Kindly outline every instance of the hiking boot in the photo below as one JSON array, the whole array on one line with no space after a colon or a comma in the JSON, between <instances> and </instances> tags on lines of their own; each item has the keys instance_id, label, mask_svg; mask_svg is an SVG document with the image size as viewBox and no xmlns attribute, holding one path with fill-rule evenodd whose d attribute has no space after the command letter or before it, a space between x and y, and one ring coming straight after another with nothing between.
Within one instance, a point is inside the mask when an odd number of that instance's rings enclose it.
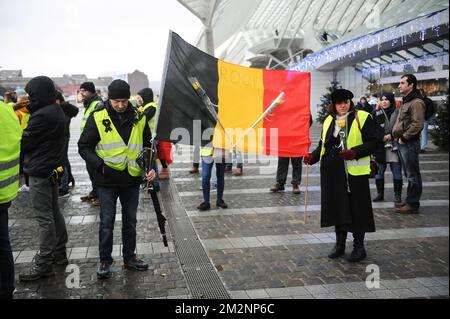
<instances>
[{"instance_id":1,"label":"hiking boot","mask_svg":"<svg viewBox=\"0 0 450 319\"><path fill-rule=\"evenodd\" d=\"M200 204L197 208L197 209L201 211L205 211L210 210L211 206L210 208L210 203L208 203L204 202Z\"/></svg>"},{"instance_id":2,"label":"hiking boot","mask_svg":"<svg viewBox=\"0 0 450 319\"><path fill-rule=\"evenodd\" d=\"M353 239L354 237L353 246L353 250L347 261L354 263L364 260L367 256L366 251L364 247L364 243L365 235L364 233L353 233Z\"/></svg>"},{"instance_id":3,"label":"hiking boot","mask_svg":"<svg viewBox=\"0 0 450 319\"><path fill-rule=\"evenodd\" d=\"M100 202L99 198L93 198L91 201L92 206L98 207L100 206Z\"/></svg>"},{"instance_id":4,"label":"hiking boot","mask_svg":"<svg viewBox=\"0 0 450 319\"><path fill-rule=\"evenodd\" d=\"M300 189L298 185L294 185L293 188L292 192L297 195L301 194L301 193Z\"/></svg>"},{"instance_id":5,"label":"hiking boot","mask_svg":"<svg viewBox=\"0 0 450 319\"><path fill-rule=\"evenodd\" d=\"M378 179L374 182L376 182L377 193L378 193L376 198L373 199L373 202L379 202L384 201L384 179Z\"/></svg>"},{"instance_id":6,"label":"hiking boot","mask_svg":"<svg viewBox=\"0 0 450 319\"><path fill-rule=\"evenodd\" d=\"M124 261L124 266L127 268L131 268L140 271L144 271L148 270L148 264L134 256L131 260L127 261Z\"/></svg>"},{"instance_id":7,"label":"hiking boot","mask_svg":"<svg viewBox=\"0 0 450 319\"><path fill-rule=\"evenodd\" d=\"M397 208L396 207L396 212L400 214L405 215L417 214L419 213L419 209L418 208L414 208L409 205L410 204L405 204L404 206Z\"/></svg>"},{"instance_id":8,"label":"hiking boot","mask_svg":"<svg viewBox=\"0 0 450 319\"><path fill-rule=\"evenodd\" d=\"M51 266L39 266L35 265L27 272L23 273L19 275L19 280L25 282L29 282L56 275L53 271L53 267Z\"/></svg>"},{"instance_id":9,"label":"hiking boot","mask_svg":"<svg viewBox=\"0 0 450 319\"><path fill-rule=\"evenodd\" d=\"M367 256L365 248L354 248L354 249L351 254L347 260L348 261L354 263L359 262L365 259Z\"/></svg>"},{"instance_id":10,"label":"hiking boot","mask_svg":"<svg viewBox=\"0 0 450 319\"><path fill-rule=\"evenodd\" d=\"M285 189L284 185L282 184L277 183L274 187L270 189L270 192L276 193L282 191L286 190Z\"/></svg>"},{"instance_id":11,"label":"hiking boot","mask_svg":"<svg viewBox=\"0 0 450 319\"><path fill-rule=\"evenodd\" d=\"M336 234L336 244L333 249L331 253L327 256L331 259L336 259L340 257L345 255L347 232L337 231Z\"/></svg>"},{"instance_id":12,"label":"hiking boot","mask_svg":"<svg viewBox=\"0 0 450 319\"><path fill-rule=\"evenodd\" d=\"M66 254L65 253L60 255L55 255L54 258L54 263L58 265L68 265L69 263L68 259Z\"/></svg>"},{"instance_id":13,"label":"hiking boot","mask_svg":"<svg viewBox=\"0 0 450 319\"><path fill-rule=\"evenodd\" d=\"M108 263L101 263L97 271L97 275L98 279L106 279L110 278L112 274L111 271L111 265Z\"/></svg>"},{"instance_id":14,"label":"hiking boot","mask_svg":"<svg viewBox=\"0 0 450 319\"><path fill-rule=\"evenodd\" d=\"M225 200L218 200L216 204L217 208L227 209L228 207L228 205L223 201Z\"/></svg>"},{"instance_id":15,"label":"hiking boot","mask_svg":"<svg viewBox=\"0 0 450 319\"><path fill-rule=\"evenodd\" d=\"M243 168L237 168L234 173L234 176L242 176L243 174Z\"/></svg>"},{"instance_id":16,"label":"hiking boot","mask_svg":"<svg viewBox=\"0 0 450 319\"><path fill-rule=\"evenodd\" d=\"M193 166L189 172L191 174L198 174L199 172L199 168L194 166Z\"/></svg>"},{"instance_id":17,"label":"hiking boot","mask_svg":"<svg viewBox=\"0 0 450 319\"><path fill-rule=\"evenodd\" d=\"M395 206L397 208L399 208L405 205L404 201L403 203L402 200L402 193L403 181L401 180L394 180L394 188Z\"/></svg>"},{"instance_id":18,"label":"hiking boot","mask_svg":"<svg viewBox=\"0 0 450 319\"><path fill-rule=\"evenodd\" d=\"M80 198L81 201L84 202L91 202L93 198L94 199L95 197L91 194L93 193L89 193L89 194Z\"/></svg>"}]
</instances>

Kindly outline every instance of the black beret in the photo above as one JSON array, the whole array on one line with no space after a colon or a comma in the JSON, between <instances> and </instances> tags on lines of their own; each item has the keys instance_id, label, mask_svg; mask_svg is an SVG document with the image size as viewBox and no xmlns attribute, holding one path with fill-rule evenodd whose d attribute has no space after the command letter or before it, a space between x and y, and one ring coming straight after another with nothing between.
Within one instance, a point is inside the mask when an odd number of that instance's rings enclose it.
<instances>
[{"instance_id":1,"label":"black beret","mask_svg":"<svg viewBox=\"0 0 450 319\"><path fill-rule=\"evenodd\" d=\"M339 90L335 90L331 95L331 99L332 103L337 104L335 103L340 103L344 102L348 100L352 100L354 98L354 94L351 91L343 89L337 89Z\"/></svg>"}]
</instances>

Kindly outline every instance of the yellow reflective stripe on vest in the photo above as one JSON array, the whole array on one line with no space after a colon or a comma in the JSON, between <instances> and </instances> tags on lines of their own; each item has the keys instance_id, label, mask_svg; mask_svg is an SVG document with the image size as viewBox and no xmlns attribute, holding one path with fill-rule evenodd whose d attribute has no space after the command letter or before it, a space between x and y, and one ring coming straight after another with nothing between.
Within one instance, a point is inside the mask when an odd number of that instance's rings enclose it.
<instances>
[{"instance_id":1,"label":"yellow reflective stripe on vest","mask_svg":"<svg viewBox=\"0 0 450 319\"><path fill-rule=\"evenodd\" d=\"M139 151L139 152L143 150L143 145L134 144L130 144L129 146L128 144L128 150L135 150Z\"/></svg>"},{"instance_id":2,"label":"yellow reflective stripe on vest","mask_svg":"<svg viewBox=\"0 0 450 319\"><path fill-rule=\"evenodd\" d=\"M360 160L347 161L348 173L353 176L369 175L371 170L370 169L370 156L359 159ZM347 138L347 148L350 149L363 144L362 134L359 129L356 117L352 124L349 134ZM326 118L323 126L322 137L322 142L321 159L325 152L325 146L324 146L327 134L334 119L331 115ZM370 114L366 112L362 111L357 111L358 117L362 129L366 121Z\"/></svg>"},{"instance_id":3,"label":"yellow reflective stripe on vest","mask_svg":"<svg viewBox=\"0 0 450 319\"><path fill-rule=\"evenodd\" d=\"M20 158L18 158L8 162L0 163L0 171L3 171L12 168L20 163Z\"/></svg>"},{"instance_id":4,"label":"yellow reflective stripe on vest","mask_svg":"<svg viewBox=\"0 0 450 319\"><path fill-rule=\"evenodd\" d=\"M108 144L99 144L96 146L96 150L104 150L102 151L110 150L118 148L126 147L125 143L122 141L120 142Z\"/></svg>"},{"instance_id":5,"label":"yellow reflective stripe on vest","mask_svg":"<svg viewBox=\"0 0 450 319\"><path fill-rule=\"evenodd\" d=\"M121 171L127 169L129 174L135 177L142 176L143 173L141 168L137 165L136 160L143 148L143 133L146 125L145 116L137 123L133 127L131 132L128 146L125 144L113 123L106 109L104 109L94 113L94 117L100 137L100 141L96 147L96 154L103 160L106 165L116 170ZM106 132L103 123L104 120L109 120L111 131Z\"/></svg>"},{"instance_id":6,"label":"yellow reflective stripe on vest","mask_svg":"<svg viewBox=\"0 0 450 319\"><path fill-rule=\"evenodd\" d=\"M11 177L6 179L7 180L0 181L0 188L5 188L9 186L14 183L19 181L19 174L17 174Z\"/></svg>"}]
</instances>

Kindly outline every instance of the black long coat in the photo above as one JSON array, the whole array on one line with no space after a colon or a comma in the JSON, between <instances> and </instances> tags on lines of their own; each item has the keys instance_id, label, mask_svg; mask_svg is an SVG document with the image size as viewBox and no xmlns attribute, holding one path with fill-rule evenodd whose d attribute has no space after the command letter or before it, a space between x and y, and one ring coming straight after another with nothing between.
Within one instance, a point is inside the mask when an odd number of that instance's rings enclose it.
<instances>
[{"instance_id":1,"label":"black long coat","mask_svg":"<svg viewBox=\"0 0 450 319\"><path fill-rule=\"evenodd\" d=\"M325 152L321 162L321 227L325 227L338 226L340 230L357 233L375 232L375 225L372 207L368 175L362 176L357 176L347 175L351 193L347 193L347 180L345 174L345 168L344 161L339 158L339 137L334 138L333 134L335 127L335 121L333 121L327 133L325 143ZM375 151L377 142L375 123L370 115L362 128L363 144L353 148L357 154L357 159L368 156ZM320 159L320 155L322 146L321 140L318 147L312 154L313 156L311 164L317 163ZM355 119L354 112L348 115L349 128Z\"/></svg>"}]
</instances>

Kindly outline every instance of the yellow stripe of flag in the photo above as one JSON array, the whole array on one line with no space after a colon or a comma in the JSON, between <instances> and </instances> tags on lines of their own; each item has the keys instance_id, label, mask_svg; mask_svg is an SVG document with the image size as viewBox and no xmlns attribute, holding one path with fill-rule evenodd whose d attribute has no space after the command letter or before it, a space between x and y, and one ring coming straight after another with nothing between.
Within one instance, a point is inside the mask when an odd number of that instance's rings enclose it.
<instances>
[{"instance_id":1,"label":"yellow stripe of flag","mask_svg":"<svg viewBox=\"0 0 450 319\"><path fill-rule=\"evenodd\" d=\"M219 79L218 90L219 112L219 117L227 130L234 144L246 130L254 124L264 111L263 103L264 99L264 91L263 70L244 67L232 64L219 60L218 65ZM243 152L254 153L263 152L263 147L262 143L264 135L262 131L263 125L262 121L255 129L255 131L246 138L238 145L237 150ZM219 124L217 123L213 140L213 144L215 148L230 149L230 142L227 140L223 131Z\"/></svg>"}]
</instances>

